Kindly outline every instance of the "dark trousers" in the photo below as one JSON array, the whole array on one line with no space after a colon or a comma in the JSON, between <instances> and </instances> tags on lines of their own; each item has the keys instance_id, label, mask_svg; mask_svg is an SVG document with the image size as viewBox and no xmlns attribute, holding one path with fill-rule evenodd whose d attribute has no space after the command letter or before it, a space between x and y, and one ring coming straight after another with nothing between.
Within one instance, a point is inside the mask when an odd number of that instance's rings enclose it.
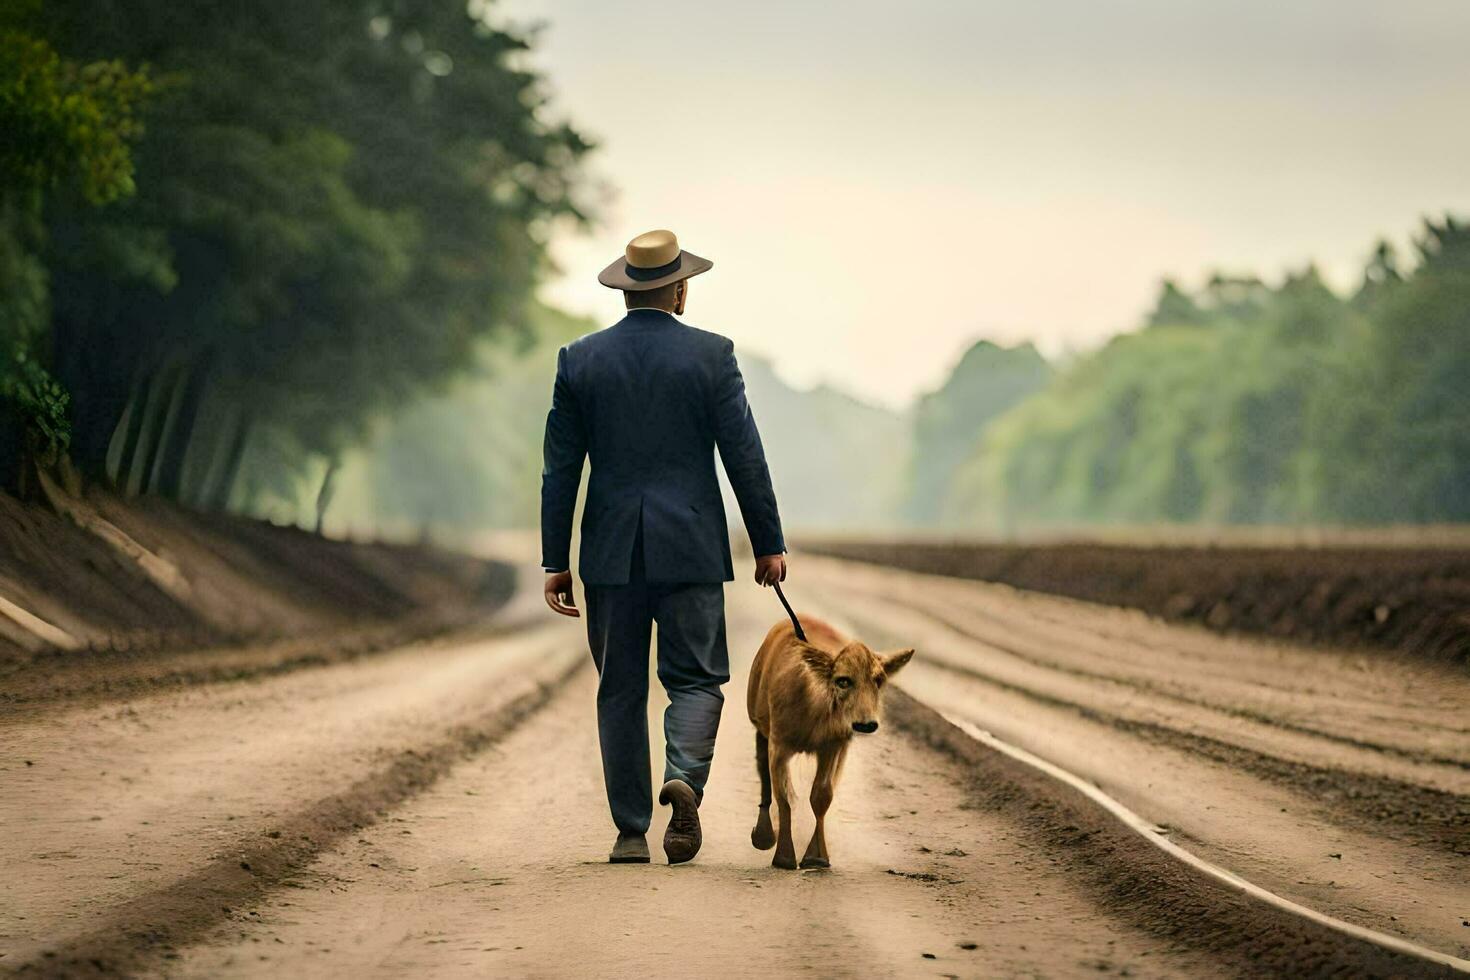
<instances>
[{"instance_id":1,"label":"dark trousers","mask_svg":"<svg viewBox=\"0 0 1470 980\"><path fill-rule=\"evenodd\" d=\"M599 675L597 702L599 734L605 784L614 823L621 832L647 833L653 807L647 715L648 663L652 625L658 623L657 674L671 701L664 715L666 758L664 780L682 779L691 785L701 800L710 769L723 700L721 686L729 680L722 583L672 584L647 582L643 564L641 534L635 544L631 580L623 586L586 586L588 640Z\"/></svg>"}]
</instances>

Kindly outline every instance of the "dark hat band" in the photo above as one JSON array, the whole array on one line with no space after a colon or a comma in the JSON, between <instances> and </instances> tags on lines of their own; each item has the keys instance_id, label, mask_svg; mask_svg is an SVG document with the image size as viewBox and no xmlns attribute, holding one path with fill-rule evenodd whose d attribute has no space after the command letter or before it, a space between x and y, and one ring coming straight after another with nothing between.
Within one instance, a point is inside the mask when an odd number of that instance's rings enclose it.
<instances>
[{"instance_id":1,"label":"dark hat band","mask_svg":"<svg viewBox=\"0 0 1470 980\"><path fill-rule=\"evenodd\" d=\"M629 278L639 281L650 281L678 271L682 263L682 251L675 259L670 262L660 266L649 268L641 268L625 263L625 272Z\"/></svg>"}]
</instances>

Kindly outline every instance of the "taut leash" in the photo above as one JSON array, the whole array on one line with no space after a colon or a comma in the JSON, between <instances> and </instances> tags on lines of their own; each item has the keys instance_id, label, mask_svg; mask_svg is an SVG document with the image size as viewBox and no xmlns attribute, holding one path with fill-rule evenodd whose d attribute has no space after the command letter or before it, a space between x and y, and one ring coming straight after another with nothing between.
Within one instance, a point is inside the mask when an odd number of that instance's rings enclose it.
<instances>
[{"instance_id":1,"label":"taut leash","mask_svg":"<svg viewBox=\"0 0 1470 980\"><path fill-rule=\"evenodd\" d=\"M779 580L773 583L778 598L785 609L793 625L796 637L801 641L806 642L807 638L800 622L792 607L784 595Z\"/></svg>"}]
</instances>

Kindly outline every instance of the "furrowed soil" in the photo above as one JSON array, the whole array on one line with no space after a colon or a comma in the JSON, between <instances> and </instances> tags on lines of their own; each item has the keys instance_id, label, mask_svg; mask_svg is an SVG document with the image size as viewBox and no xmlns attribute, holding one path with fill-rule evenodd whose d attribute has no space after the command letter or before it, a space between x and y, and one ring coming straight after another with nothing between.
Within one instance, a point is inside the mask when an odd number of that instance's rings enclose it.
<instances>
[{"instance_id":1,"label":"furrowed soil","mask_svg":"<svg viewBox=\"0 0 1470 980\"><path fill-rule=\"evenodd\" d=\"M280 977L547 976L1414 977L1450 975L1454 967L1353 937L1241 894L1159 850L1079 791L966 734L985 728L1099 785L1180 845L1295 902L1455 957L1470 954L1470 856L1463 846L1470 787L1470 678L1441 665L1218 636L1118 609L995 586L797 554L786 588L801 611L833 621L877 646L915 645L919 653L891 689L883 728L855 744L828 823L832 870L781 872L748 843L759 794L742 684L759 639L783 614L773 595L742 580L727 587L732 671L696 861L669 868L658 851L666 813L656 808L650 866L606 865L613 834L603 794L594 717L596 684L580 623L541 615L536 568L489 624L356 657L6 710L0 705L0 866L0 970L26 976ZM797 846L810 830L807 763L797 772ZM649 706L657 756L661 697Z\"/></svg>"},{"instance_id":2,"label":"furrowed soil","mask_svg":"<svg viewBox=\"0 0 1470 980\"><path fill-rule=\"evenodd\" d=\"M1033 545L954 541L841 538L803 538L804 551L917 572L977 580L1141 610L1170 621L1192 623L1223 632L1238 632L1331 646L1355 646L1470 667L1470 551L1462 535L1443 531L1423 536L1423 544L1388 543L1289 547L1265 544L1163 545L1076 542Z\"/></svg>"}]
</instances>

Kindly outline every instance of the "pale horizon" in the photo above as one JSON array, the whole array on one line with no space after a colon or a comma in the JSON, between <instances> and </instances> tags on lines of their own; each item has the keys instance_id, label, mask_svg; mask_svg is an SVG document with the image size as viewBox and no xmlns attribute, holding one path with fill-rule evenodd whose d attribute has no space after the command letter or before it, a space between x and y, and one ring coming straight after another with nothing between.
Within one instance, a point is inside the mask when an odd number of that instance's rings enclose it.
<instances>
[{"instance_id":1,"label":"pale horizon","mask_svg":"<svg viewBox=\"0 0 1470 980\"><path fill-rule=\"evenodd\" d=\"M591 235L558 234L552 252L563 272L542 290L547 302L610 323L621 315L622 297L596 284L595 275L639 231L666 226L716 267L693 282L687 322L732 336L739 350L771 359L782 377L799 388L827 385L898 410L936 387L973 342L1033 343L1049 357L1090 349L1139 325L1165 276L1196 286L1215 269L1273 280L1313 262L1338 289L1352 288L1377 237L1405 246L1421 219L1470 210L1470 185L1460 164L1470 153L1470 130L1443 125L1470 101L1470 68L1456 46L1470 31L1470 8L1419 0L1388 9L1369 2L1221 5L1144 0L1109 11L1079 0L1057 0L1025 7L915 2L897 19L884 5L857 2L834 21L829 7L804 2L685 8L672 18L662 6L514 0L492 8L493 16L519 23L545 21L528 62L547 75L553 108L599 141L590 170L616 191Z\"/></svg>"}]
</instances>

